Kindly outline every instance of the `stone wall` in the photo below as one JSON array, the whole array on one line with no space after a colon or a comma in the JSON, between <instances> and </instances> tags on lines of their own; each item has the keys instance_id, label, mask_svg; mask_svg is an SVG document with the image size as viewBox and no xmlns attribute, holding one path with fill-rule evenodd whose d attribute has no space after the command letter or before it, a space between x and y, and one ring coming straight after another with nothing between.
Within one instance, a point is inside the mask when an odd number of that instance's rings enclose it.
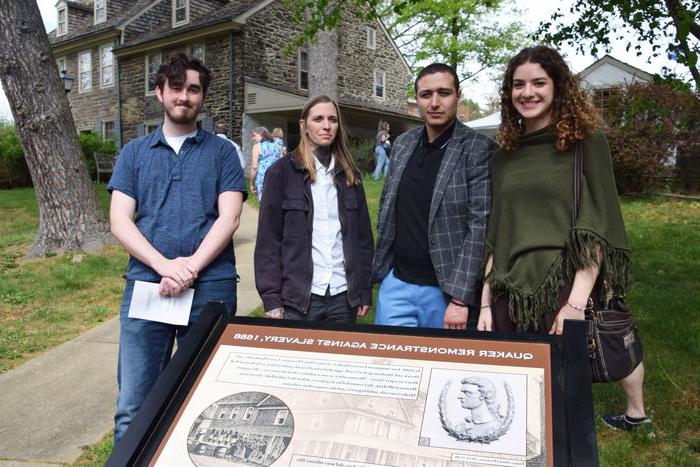
<instances>
[{"instance_id":1,"label":"stone wall","mask_svg":"<svg viewBox=\"0 0 700 467\"><path fill-rule=\"evenodd\" d=\"M85 92L79 92L78 53L65 55L68 74L76 78L71 91L68 96L71 108L77 131L96 130L100 121L116 121L117 103L117 88L116 83L118 70L114 59L114 84L108 87L102 87L100 80L100 65L99 46L87 49L82 49L80 53L90 49L92 62L92 89Z\"/></svg>"},{"instance_id":2,"label":"stone wall","mask_svg":"<svg viewBox=\"0 0 700 467\"><path fill-rule=\"evenodd\" d=\"M147 124L152 125L162 121L163 111L160 103L154 95L146 95L145 84L145 54L136 54L120 59L120 66L121 74L120 78L122 99L122 144L134 139L139 135L139 125ZM215 123L221 122L229 126L229 76L228 72L230 68L229 47L230 35L220 35L209 37L204 41L205 49L205 64L210 70L213 76L201 115L212 117ZM173 47L161 49L163 63L172 55L179 52L189 53L190 43L183 43Z\"/></svg>"},{"instance_id":3,"label":"stone wall","mask_svg":"<svg viewBox=\"0 0 700 467\"><path fill-rule=\"evenodd\" d=\"M358 18L352 11L343 15L338 31L338 87L339 97L376 105L385 105L405 112L407 86L411 79L411 75L377 20L368 21ZM280 0L266 7L248 19L244 30L245 44L245 75L269 83L298 88L298 52L294 51L291 55L286 55L283 50L301 31L301 26L290 20L290 13ZM385 94L384 99L374 97L374 69L386 71ZM368 49L367 44L367 26L374 28L376 40L376 49Z\"/></svg>"},{"instance_id":4,"label":"stone wall","mask_svg":"<svg viewBox=\"0 0 700 467\"><path fill-rule=\"evenodd\" d=\"M411 79L411 75L377 20L369 21L363 20L352 13L345 13L338 29L338 93L340 98L349 98L353 100L376 105L385 105L405 112L407 108L407 86ZM385 71L385 98L379 98L374 96L374 69ZM367 27L374 29L376 45L374 50L367 47Z\"/></svg>"},{"instance_id":5,"label":"stone wall","mask_svg":"<svg viewBox=\"0 0 700 467\"><path fill-rule=\"evenodd\" d=\"M269 5L247 19L244 31L244 64L243 71L245 75L271 84L282 85L297 88L298 66L297 68L298 54L296 50L288 55L284 53L286 46L292 42L293 38L302 32L301 26L290 20L291 13L285 7L282 1L278 1Z\"/></svg>"}]
</instances>

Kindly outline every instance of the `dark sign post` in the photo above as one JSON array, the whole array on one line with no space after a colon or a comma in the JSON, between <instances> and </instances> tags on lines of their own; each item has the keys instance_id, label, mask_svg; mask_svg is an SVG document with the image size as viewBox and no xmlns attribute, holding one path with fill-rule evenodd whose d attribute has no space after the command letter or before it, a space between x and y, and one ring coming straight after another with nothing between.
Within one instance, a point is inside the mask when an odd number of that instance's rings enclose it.
<instances>
[{"instance_id":1,"label":"dark sign post","mask_svg":"<svg viewBox=\"0 0 700 467\"><path fill-rule=\"evenodd\" d=\"M468 466L473 465L526 466L598 465L598 459L584 322L568 321L564 337L528 334L502 334L447 330L357 325L349 326L223 316L220 304L210 303L171 361L106 465L232 465L337 466L346 467L404 465Z\"/></svg>"}]
</instances>

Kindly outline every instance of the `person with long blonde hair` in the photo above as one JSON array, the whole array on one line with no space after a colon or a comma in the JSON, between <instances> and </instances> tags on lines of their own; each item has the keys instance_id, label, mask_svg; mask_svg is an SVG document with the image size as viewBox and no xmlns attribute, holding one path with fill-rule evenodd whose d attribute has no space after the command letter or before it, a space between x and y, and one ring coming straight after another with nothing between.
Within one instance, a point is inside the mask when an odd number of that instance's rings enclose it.
<instances>
[{"instance_id":1,"label":"person with long blonde hair","mask_svg":"<svg viewBox=\"0 0 700 467\"><path fill-rule=\"evenodd\" d=\"M580 85L559 53L546 45L522 49L508 64L501 87L501 124L497 137L500 147L492 157L493 202L486 237L485 282L482 293L481 310L477 326L479 330L542 332L563 335L565 320L582 320L589 298L599 303L609 297L622 295L630 286L630 251L616 189L609 147L606 138L597 128L598 117ZM630 431L639 428L651 432L651 422L646 416L643 403L644 367L642 363L621 382L627 398L627 409L624 415L603 415L604 422L614 428ZM578 145L583 157L583 171L580 202L576 224L572 226L574 153Z\"/></svg>"},{"instance_id":2,"label":"person with long blonde hair","mask_svg":"<svg viewBox=\"0 0 700 467\"><path fill-rule=\"evenodd\" d=\"M271 166L267 172L264 197L261 202L254 258L256 285L268 317L301 320L321 320L339 322L354 322L357 316L365 315L371 303L370 273L373 254L372 230L361 177L350 152L339 109L335 101L324 95L311 98L303 109L300 121L300 142L297 149Z\"/></svg>"}]
</instances>

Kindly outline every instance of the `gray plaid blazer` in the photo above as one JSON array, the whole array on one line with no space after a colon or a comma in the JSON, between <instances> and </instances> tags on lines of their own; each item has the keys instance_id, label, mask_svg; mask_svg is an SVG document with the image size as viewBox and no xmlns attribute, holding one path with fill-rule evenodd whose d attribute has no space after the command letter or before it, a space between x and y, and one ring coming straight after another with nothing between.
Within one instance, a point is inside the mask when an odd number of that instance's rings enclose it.
<instances>
[{"instance_id":1,"label":"gray plaid blazer","mask_svg":"<svg viewBox=\"0 0 700 467\"><path fill-rule=\"evenodd\" d=\"M492 139L469 128L458 121L444 154L437 176L430 207L428 233L430 255L440 287L445 294L473 305L478 303L477 291L483 254L485 234L491 203L490 157L495 145ZM380 282L393 266L393 244L397 227L396 222L396 203L399 185L403 172L421 137L423 126L402 134L394 143L389 169L381 195L378 217L378 236L372 271L372 282Z\"/></svg>"}]
</instances>

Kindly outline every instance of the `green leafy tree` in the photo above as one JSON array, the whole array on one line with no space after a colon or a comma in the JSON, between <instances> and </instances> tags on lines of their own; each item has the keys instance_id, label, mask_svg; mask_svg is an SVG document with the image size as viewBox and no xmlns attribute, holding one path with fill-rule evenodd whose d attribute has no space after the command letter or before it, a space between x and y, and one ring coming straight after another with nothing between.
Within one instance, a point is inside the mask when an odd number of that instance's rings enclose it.
<instances>
[{"instance_id":1,"label":"green leafy tree","mask_svg":"<svg viewBox=\"0 0 700 467\"><path fill-rule=\"evenodd\" d=\"M478 103L468 98L465 98L460 101L460 105L467 107L469 110L469 116L468 121L475 120L482 117L483 115L482 111Z\"/></svg>"},{"instance_id":2,"label":"green leafy tree","mask_svg":"<svg viewBox=\"0 0 700 467\"><path fill-rule=\"evenodd\" d=\"M698 57L700 53L700 0L575 0L567 15L560 7L549 20L541 23L535 35L544 41L556 44L568 44L581 52L597 53L600 48L609 53L612 40L626 43L627 50L634 49L639 57L643 54L642 44L651 44L653 57L666 53L677 58L678 62L688 68L694 81L696 90L700 90L700 69L698 65ZM664 51L662 44L667 42L668 45Z\"/></svg>"},{"instance_id":3,"label":"green leafy tree","mask_svg":"<svg viewBox=\"0 0 700 467\"><path fill-rule=\"evenodd\" d=\"M607 102L604 113L606 122L604 129L610 145L618 190L622 193L639 193L652 192L664 186L673 177L675 165L675 175L687 191L697 191L700 181L700 100L687 90L664 82L651 83L635 83L613 89Z\"/></svg>"},{"instance_id":4,"label":"green leafy tree","mask_svg":"<svg viewBox=\"0 0 700 467\"><path fill-rule=\"evenodd\" d=\"M411 0L407 1L385 0L379 5L378 13L397 44L414 68L421 63L436 61L446 63L457 69L461 81L469 80L483 71L504 64L522 44L526 36L524 27L519 21L505 22L499 18L517 13L509 0Z\"/></svg>"}]
</instances>

